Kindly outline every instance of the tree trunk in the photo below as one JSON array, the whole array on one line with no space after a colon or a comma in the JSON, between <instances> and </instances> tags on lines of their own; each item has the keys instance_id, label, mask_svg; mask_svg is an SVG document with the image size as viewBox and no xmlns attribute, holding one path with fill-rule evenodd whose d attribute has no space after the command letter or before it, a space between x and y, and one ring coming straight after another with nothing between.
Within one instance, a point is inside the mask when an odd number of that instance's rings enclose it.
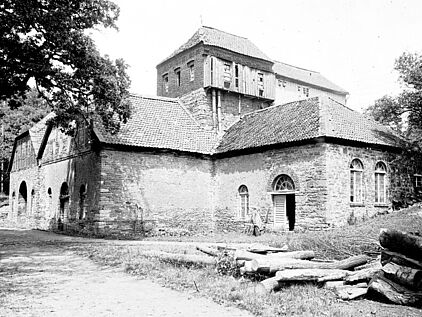
<instances>
[{"instance_id":1,"label":"tree trunk","mask_svg":"<svg viewBox=\"0 0 422 317\"><path fill-rule=\"evenodd\" d=\"M252 270L249 272L274 273L281 270L292 269L344 269L342 270L352 269L356 266L361 265L367 262L370 258L365 255L357 255L340 261L336 261L331 263L319 262L315 262L303 260L286 258L272 258L266 257L263 259L255 259L251 261L248 265L247 269Z\"/></svg>"},{"instance_id":2,"label":"tree trunk","mask_svg":"<svg viewBox=\"0 0 422 317\"><path fill-rule=\"evenodd\" d=\"M422 306L422 292L413 292L400 285L393 282L379 275L372 279L369 285L369 289L374 292L380 294L386 298L390 301L394 303L403 305Z\"/></svg>"},{"instance_id":3,"label":"tree trunk","mask_svg":"<svg viewBox=\"0 0 422 317\"><path fill-rule=\"evenodd\" d=\"M422 271L410 268L405 266L401 266L394 263L387 263L382 269L384 276L390 280L408 288L416 290L422 290Z\"/></svg>"},{"instance_id":4,"label":"tree trunk","mask_svg":"<svg viewBox=\"0 0 422 317\"><path fill-rule=\"evenodd\" d=\"M214 249L207 247L196 246L196 249L206 254L211 256L216 257L218 256L218 251Z\"/></svg>"},{"instance_id":5,"label":"tree trunk","mask_svg":"<svg viewBox=\"0 0 422 317\"><path fill-rule=\"evenodd\" d=\"M373 276L381 270L382 265L378 262L379 265L376 267L374 267L352 272L350 275L345 278L345 282L348 284L353 284L358 283L364 281L370 281Z\"/></svg>"},{"instance_id":6,"label":"tree trunk","mask_svg":"<svg viewBox=\"0 0 422 317\"><path fill-rule=\"evenodd\" d=\"M255 245L248 248L247 251L254 253L264 254L273 253L284 252L288 251L288 246L286 245L282 246L284 247L279 248L261 245Z\"/></svg>"},{"instance_id":7,"label":"tree trunk","mask_svg":"<svg viewBox=\"0 0 422 317\"><path fill-rule=\"evenodd\" d=\"M418 261L422 261L422 237L395 230L389 229L381 229L379 238L381 246L390 250L394 252L398 252L406 256Z\"/></svg>"},{"instance_id":8,"label":"tree trunk","mask_svg":"<svg viewBox=\"0 0 422 317\"><path fill-rule=\"evenodd\" d=\"M264 255L251 252L243 250L236 250L234 256L236 260L248 260L248 261L252 260L279 259L283 258L300 259L312 259L315 255L316 254L312 251L299 251L285 252L275 253Z\"/></svg>"},{"instance_id":9,"label":"tree trunk","mask_svg":"<svg viewBox=\"0 0 422 317\"><path fill-rule=\"evenodd\" d=\"M323 279L329 276L336 276L336 279L341 279L347 276L350 272L345 270L329 269L292 269L294 270L289 270L277 271L276 276L280 282L291 281L316 281L319 279Z\"/></svg>"},{"instance_id":10,"label":"tree trunk","mask_svg":"<svg viewBox=\"0 0 422 317\"><path fill-rule=\"evenodd\" d=\"M387 250L382 250L381 255L381 264L384 265L390 262L396 263L396 264L409 267L416 269L422 270L422 262L409 258L401 254Z\"/></svg>"},{"instance_id":11,"label":"tree trunk","mask_svg":"<svg viewBox=\"0 0 422 317\"><path fill-rule=\"evenodd\" d=\"M204 266L212 266L216 264L216 259L208 256L195 255L191 254L178 254L170 253L159 251L144 251L139 254L142 256L159 258L157 259L168 262L176 262L184 264L194 264Z\"/></svg>"},{"instance_id":12,"label":"tree trunk","mask_svg":"<svg viewBox=\"0 0 422 317\"><path fill-rule=\"evenodd\" d=\"M350 271L339 270L323 269L292 269L294 270L277 271L276 276L266 279L256 285L255 289L257 293L264 294L269 293L272 291L277 291L284 282L301 281L316 281L321 278L331 275L335 275L345 277Z\"/></svg>"}]
</instances>

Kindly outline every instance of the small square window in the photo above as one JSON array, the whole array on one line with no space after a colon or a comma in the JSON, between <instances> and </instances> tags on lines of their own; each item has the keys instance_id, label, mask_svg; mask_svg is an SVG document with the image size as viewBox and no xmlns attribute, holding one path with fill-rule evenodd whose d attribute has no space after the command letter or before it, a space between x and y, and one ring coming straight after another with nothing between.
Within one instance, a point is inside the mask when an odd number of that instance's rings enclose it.
<instances>
[{"instance_id":1,"label":"small square window","mask_svg":"<svg viewBox=\"0 0 422 317\"><path fill-rule=\"evenodd\" d=\"M420 189L418 190L422 190L422 175L416 174L415 176L414 174L415 180L415 188Z\"/></svg>"}]
</instances>

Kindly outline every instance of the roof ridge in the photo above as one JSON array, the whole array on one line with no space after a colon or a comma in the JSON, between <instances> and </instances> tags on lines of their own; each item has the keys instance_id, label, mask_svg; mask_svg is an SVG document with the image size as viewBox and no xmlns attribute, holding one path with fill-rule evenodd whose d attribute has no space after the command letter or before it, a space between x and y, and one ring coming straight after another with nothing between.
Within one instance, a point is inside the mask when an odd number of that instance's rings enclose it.
<instances>
[{"instance_id":1,"label":"roof ridge","mask_svg":"<svg viewBox=\"0 0 422 317\"><path fill-rule=\"evenodd\" d=\"M144 99L150 99L154 100L169 101L176 102L180 99L179 98L175 98L167 97L152 95L145 94L145 95L131 92L130 94L129 92L129 96L132 97Z\"/></svg>"},{"instance_id":2,"label":"roof ridge","mask_svg":"<svg viewBox=\"0 0 422 317\"><path fill-rule=\"evenodd\" d=\"M301 67L300 67L290 64L276 60L272 60L276 63L284 64L285 65L299 69L312 72L315 73L322 74L318 71L316 71L308 69Z\"/></svg>"}]
</instances>

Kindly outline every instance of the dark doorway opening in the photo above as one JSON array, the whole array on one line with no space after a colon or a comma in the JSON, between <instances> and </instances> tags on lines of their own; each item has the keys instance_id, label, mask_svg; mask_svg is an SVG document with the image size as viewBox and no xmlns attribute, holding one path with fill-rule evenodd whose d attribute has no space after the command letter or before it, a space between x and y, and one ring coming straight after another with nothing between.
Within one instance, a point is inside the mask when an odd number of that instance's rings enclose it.
<instances>
[{"instance_id":1,"label":"dark doorway opening","mask_svg":"<svg viewBox=\"0 0 422 317\"><path fill-rule=\"evenodd\" d=\"M295 222L295 194L289 194L287 195L286 196L286 214L288 221L289 231L293 231L294 230Z\"/></svg>"}]
</instances>

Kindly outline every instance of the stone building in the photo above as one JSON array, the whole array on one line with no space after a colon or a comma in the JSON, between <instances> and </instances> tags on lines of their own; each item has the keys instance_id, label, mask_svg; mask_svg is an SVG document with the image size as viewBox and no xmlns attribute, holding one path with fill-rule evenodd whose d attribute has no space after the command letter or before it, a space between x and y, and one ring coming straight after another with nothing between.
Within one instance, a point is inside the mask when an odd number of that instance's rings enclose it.
<instances>
[{"instance_id":1,"label":"stone building","mask_svg":"<svg viewBox=\"0 0 422 317\"><path fill-rule=\"evenodd\" d=\"M130 95L132 116L116 135L108 133L100 123L80 121L75 137L66 136L47 122L52 114L16 138L10 166L10 206L9 221L24 227L39 228L58 228L66 230L91 230L102 233L142 230L160 230L195 233L222 230L241 230L253 211L257 211L267 226L276 230L322 230L367 217L390 206L392 197L400 193L412 192L422 179L411 171L404 175L394 163L403 141L389 129L346 107L346 92L317 73L273 61L247 39L203 26L183 45L157 66L157 97Z\"/></svg>"}]
</instances>

